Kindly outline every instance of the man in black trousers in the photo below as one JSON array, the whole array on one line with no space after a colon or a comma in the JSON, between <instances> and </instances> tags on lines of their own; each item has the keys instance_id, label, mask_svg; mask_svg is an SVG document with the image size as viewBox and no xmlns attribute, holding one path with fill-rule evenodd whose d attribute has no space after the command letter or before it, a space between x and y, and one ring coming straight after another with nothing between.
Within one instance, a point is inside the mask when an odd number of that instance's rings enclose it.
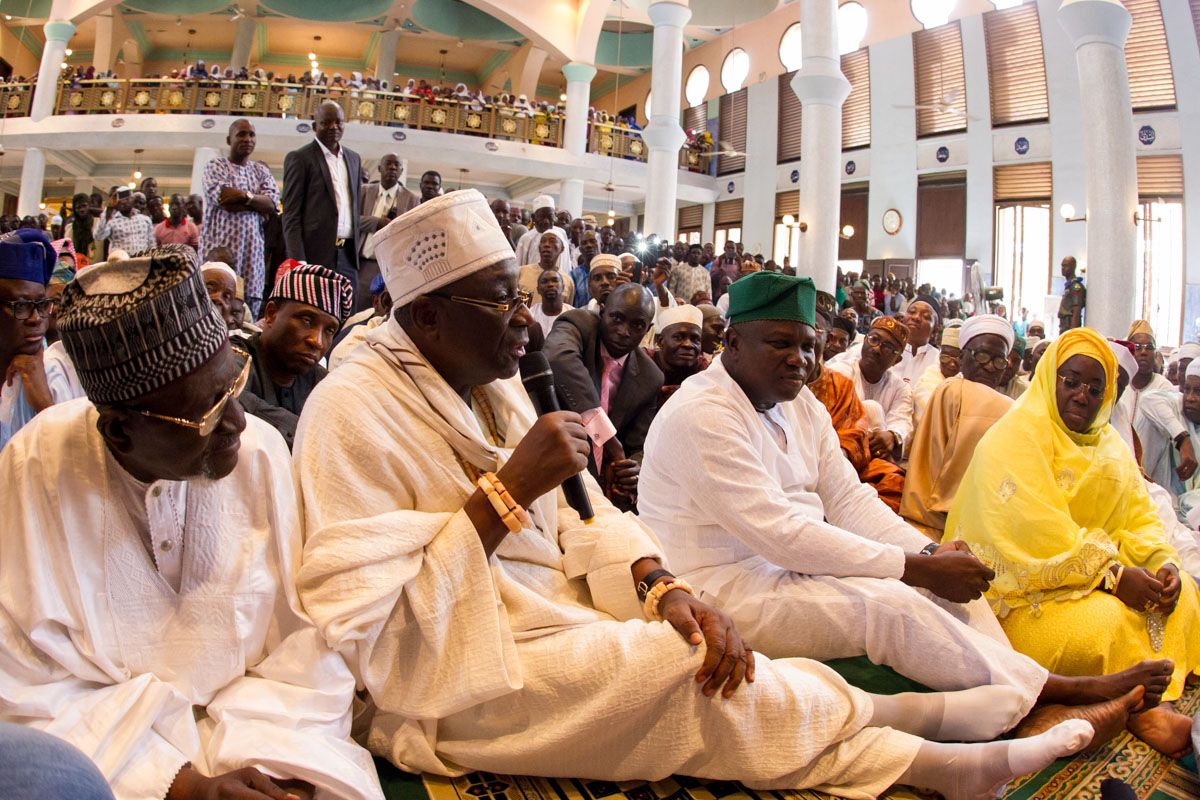
<instances>
[{"instance_id":1,"label":"man in black trousers","mask_svg":"<svg viewBox=\"0 0 1200 800\"><path fill-rule=\"evenodd\" d=\"M316 140L286 155L284 168L283 205L282 220L288 258L325 266L347 277L355 287L358 282L359 254L356 246L359 224L361 160L358 154L340 145L344 129L344 113L336 102L326 101L317 108L312 121Z\"/></svg>"}]
</instances>

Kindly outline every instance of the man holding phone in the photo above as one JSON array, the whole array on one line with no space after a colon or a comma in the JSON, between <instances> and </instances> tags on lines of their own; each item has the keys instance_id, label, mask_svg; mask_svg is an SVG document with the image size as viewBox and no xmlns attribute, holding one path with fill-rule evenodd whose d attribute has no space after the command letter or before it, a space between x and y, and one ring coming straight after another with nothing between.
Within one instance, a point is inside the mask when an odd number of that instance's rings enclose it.
<instances>
[{"instance_id":1,"label":"man holding phone","mask_svg":"<svg viewBox=\"0 0 1200 800\"><path fill-rule=\"evenodd\" d=\"M157 244L154 233L154 224L148 216L134 213L132 190L127 187L120 187L110 194L106 210L97 227L94 238L98 240L108 240L110 253L114 250L124 250L127 254L132 255L155 248Z\"/></svg>"}]
</instances>

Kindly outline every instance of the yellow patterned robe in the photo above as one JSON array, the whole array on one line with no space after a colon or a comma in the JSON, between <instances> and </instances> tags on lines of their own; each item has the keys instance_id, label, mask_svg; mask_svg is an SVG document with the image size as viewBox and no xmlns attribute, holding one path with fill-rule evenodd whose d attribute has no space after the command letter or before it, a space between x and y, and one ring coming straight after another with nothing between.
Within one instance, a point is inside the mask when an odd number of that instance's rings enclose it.
<instances>
[{"instance_id":1,"label":"yellow patterned robe","mask_svg":"<svg viewBox=\"0 0 1200 800\"><path fill-rule=\"evenodd\" d=\"M1200 610L1195 583L1184 573L1147 492L1134 457L1108 422L1113 407L1117 364L1104 339L1089 328L1071 330L1053 343L1039 362L1031 387L980 441L951 508L946 525L946 539L963 539L997 574L987 596L1014 648L1058 674L1095 675L1119 671L1147 658L1171 658L1176 666L1165 700L1180 696L1186 676L1200 667ZM1104 576L1115 563L1155 571L1168 562L1181 569L1182 589L1176 609L1170 617L1130 610L1114 595L1102 589ZM1086 434L1071 433L1060 418L1055 397L1058 369L1069 357L1082 354L1101 362L1107 374L1106 394L1100 410Z\"/></svg>"}]
</instances>

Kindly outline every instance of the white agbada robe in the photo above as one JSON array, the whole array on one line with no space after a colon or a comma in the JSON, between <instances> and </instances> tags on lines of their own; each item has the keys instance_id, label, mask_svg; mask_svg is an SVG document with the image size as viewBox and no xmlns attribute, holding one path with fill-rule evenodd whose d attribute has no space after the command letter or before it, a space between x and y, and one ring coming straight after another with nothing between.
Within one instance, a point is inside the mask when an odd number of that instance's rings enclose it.
<instances>
[{"instance_id":1,"label":"white agbada robe","mask_svg":"<svg viewBox=\"0 0 1200 800\"><path fill-rule=\"evenodd\" d=\"M872 384L863 377L860 366L861 352L858 357L846 360L831 360L826 362L826 366L850 378L854 383L856 392L865 405L869 402L876 403L880 408L884 421L883 428L899 436L905 447L911 438L914 429L913 416L913 401L911 389L906 383L889 370L885 371L879 382Z\"/></svg>"},{"instance_id":2,"label":"white agbada robe","mask_svg":"<svg viewBox=\"0 0 1200 800\"><path fill-rule=\"evenodd\" d=\"M318 386L305 405L294 446L309 535L300 580L301 596L328 640L352 660L377 706L369 738L370 748L406 769L456 775L479 769L503 773L619 780L658 780L674 774L741 780L755 787L817 787L853 798L874 797L902 775L921 741L891 729L866 728L872 700L823 665L802 659L756 660L757 677L727 700L704 697L694 679L705 650L689 646L669 624L644 621L629 569L635 560L660 553L654 537L634 517L617 512L585 474L597 521L585 527L557 491L528 507L535 526L506 537L489 558L462 506L475 489L459 459L482 469L496 469L535 418L518 377L482 386L505 446L491 445L474 411L442 381L393 318Z\"/></svg>"},{"instance_id":3,"label":"white agbada robe","mask_svg":"<svg viewBox=\"0 0 1200 800\"><path fill-rule=\"evenodd\" d=\"M920 378L926 369L939 366L940 350L929 342L919 348L917 354L913 355L911 346L906 345L899 363L890 368L889 372L898 377L911 386Z\"/></svg>"},{"instance_id":4,"label":"white agbada robe","mask_svg":"<svg viewBox=\"0 0 1200 800\"><path fill-rule=\"evenodd\" d=\"M672 565L713 604L727 612L756 650L774 658L800 656L822 660L864 655L936 690L958 690L986 684L1007 684L1023 692L1026 712L1030 711L1049 674L1029 658L1013 651L985 599L957 605L902 584L906 554L917 554L931 542L894 513L858 477L842 450L825 407L805 387L796 399L760 414L717 357L707 370L688 378L657 414L648 434L639 484L639 518L657 534Z\"/></svg>"},{"instance_id":5,"label":"white agbada robe","mask_svg":"<svg viewBox=\"0 0 1200 800\"><path fill-rule=\"evenodd\" d=\"M1184 430L1181 415L1173 420L1170 403L1163 402L1180 391L1162 375L1154 374L1145 388L1139 391L1130 382L1117 405L1122 407L1142 445L1142 465L1145 473L1154 480L1171 490L1172 483L1170 462L1174 436Z\"/></svg>"},{"instance_id":6,"label":"white agbada robe","mask_svg":"<svg viewBox=\"0 0 1200 800\"><path fill-rule=\"evenodd\" d=\"M94 761L120 800L162 799L185 762L210 776L252 765L279 778L302 778L318 787L317 797L383 798L369 753L349 740L355 679L342 658L330 650L304 614L293 584L300 557L301 531L286 445L272 427L248 414L236 470L217 482L158 482L140 485L116 464L96 429L97 410L83 397L44 411L0 452L0 503L6 518L0 549L0 720L24 723L65 739ZM172 569L157 568L141 538L153 536L163 497L186 497L181 552ZM143 487L146 508L132 512L121 502L133 485ZM136 529L138 517L149 518L151 531ZM174 591L169 578L174 570L183 591ZM159 560L173 551L154 547Z\"/></svg>"}]
</instances>

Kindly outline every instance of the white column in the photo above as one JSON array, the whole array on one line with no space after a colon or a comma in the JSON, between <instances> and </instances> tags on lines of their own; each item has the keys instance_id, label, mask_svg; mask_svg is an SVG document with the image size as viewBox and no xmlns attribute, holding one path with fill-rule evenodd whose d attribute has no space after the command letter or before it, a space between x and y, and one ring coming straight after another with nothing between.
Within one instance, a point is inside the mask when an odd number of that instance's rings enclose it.
<instances>
[{"instance_id":1,"label":"white column","mask_svg":"<svg viewBox=\"0 0 1200 800\"><path fill-rule=\"evenodd\" d=\"M85 193L90 195L94 187L94 183L91 177L76 177L74 184L73 194Z\"/></svg>"},{"instance_id":2,"label":"white column","mask_svg":"<svg viewBox=\"0 0 1200 800\"><path fill-rule=\"evenodd\" d=\"M746 151L751 157L745 159L743 190L742 240L748 253L761 253L768 259L773 258L775 207L778 170L775 157L778 143L778 78L750 85L747 89L747 119L755 120L755 124L746 126Z\"/></svg>"},{"instance_id":3,"label":"white column","mask_svg":"<svg viewBox=\"0 0 1200 800\"><path fill-rule=\"evenodd\" d=\"M648 13L654 25L652 67L651 119L641 135L649 148L648 165L645 232L673 240L677 225L676 209L679 151L686 138L679 122L682 75L683 27L693 15L689 7L666 0L658 0L649 6Z\"/></svg>"},{"instance_id":4,"label":"white column","mask_svg":"<svg viewBox=\"0 0 1200 800\"><path fill-rule=\"evenodd\" d=\"M237 21L237 25L234 44L232 49L230 65L235 73L242 68L248 68L252 48L255 36L257 22L254 17L247 15Z\"/></svg>"},{"instance_id":5,"label":"white column","mask_svg":"<svg viewBox=\"0 0 1200 800\"><path fill-rule=\"evenodd\" d=\"M221 157L220 153L215 148L207 147L197 147L194 154L190 191L190 193L203 195L204 191L203 184L203 175L206 164L211 160Z\"/></svg>"},{"instance_id":6,"label":"white column","mask_svg":"<svg viewBox=\"0 0 1200 800\"><path fill-rule=\"evenodd\" d=\"M702 213L702 218L701 243L710 243L714 242L715 230L715 202L712 202L703 204Z\"/></svg>"},{"instance_id":7,"label":"white column","mask_svg":"<svg viewBox=\"0 0 1200 800\"><path fill-rule=\"evenodd\" d=\"M798 275L812 277L818 289L833 293L835 289L836 267L839 240L841 140L842 136L841 107L851 88L840 69L837 20L837 0L801 0L803 64L792 80L791 87L803 105L800 175L800 191L798 220L807 224L807 231L800 234L799 263L795 265Z\"/></svg>"},{"instance_id":8,"label":"white column","mask_svg":"<svg viewBox=\"0 0 1200 800\"><path fill-rule=\"evenodd\" d=\"M395 71L396 57L400 34L398 30L391 30L383 33L380 36L375 66L375 76L377 80L386 81L391 89Z\"/></svg>"},{"instance_id":9,"label":"white column","mask_svg":"<svg viewBox=\"0 0 1200 800\"><path fill-rule=\"evenodd\" d=\"M590 97L590 84L596 73L596 67L584 63L572 62L565 65L562 71L567 80L566 116L563 135L564 147L574 160L583 156L586 152L587 122L587 113ZM569 211L574 218L583 214L584 181L578 177L562 181L559 205Z\"/></svg>"},{"instance_id":10,"label":"white column","mask_svg":"<svg viewBox=\"0 0 1200 800\"><path fill-rule=\"evenodd\" d=\"M75 26L67 20L55 20L45 23L44 28L46 40L41 59L30 117L34 121L38 121L52 114L56 102L57 90L67 43L75 31Z\"/></svg>"},{"instance_id":11,"label":"white column","mask_svg":"<svg viewBox=\"0 0 1200 800\"><path fill-rule=\"evenodd\" d=\"M1136 231L1134 216L1137 205L1136 159L1130 93L1123 47L1131 27L1131 15L1118 0L1064 0L1059 10L1059 20L1074 44L1082 102L1086 188L1088 305L1085 309L1085 323L1107 336L1121 336L1133 319L1133 304L1136 293Z\"/></svg>"},{"instance_id":12,"label":"white column","mask_svg":"<svg viewBox=\"0 0 1200 800\"><path fill-rule=\"evenodd\" d=\"M92 63L98 73L112 69L115 57L116 49L114 45L114 12L110 11L95 17L95 39Z\"/></svg>"},{"instance_id":13,"label":"white column","mask_svg":"<svg viewBox=\"0 0 1200 800\"><path fill-rule=\"evenodd\" d=\"M17 215L23 217L29 215L36 217L39 213L39 205L41 201L43 189L46 160L45 152L41 148L33 147L27 147L24 152L17 208Z\"/></svg>"}]
</instances>

